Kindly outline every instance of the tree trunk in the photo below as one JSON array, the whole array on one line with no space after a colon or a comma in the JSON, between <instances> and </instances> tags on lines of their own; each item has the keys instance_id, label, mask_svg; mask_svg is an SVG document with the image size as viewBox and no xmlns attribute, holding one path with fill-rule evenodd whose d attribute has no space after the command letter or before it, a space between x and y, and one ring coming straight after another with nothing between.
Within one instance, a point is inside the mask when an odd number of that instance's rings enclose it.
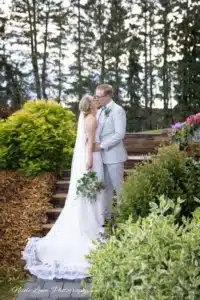
<instances>
[{"instance_id":1,"label":"tree trunk","mask_svg":"<svg viewBox=\"0 0 200 300\"><path fill-rule=\"evenodd\" d=\"M80 101L82 97L82 74L81 57L82 52L81 49L82 45L81 36L81 12L80 5L81 7L80 0L78 0L78 79L79 83L78 96L78 100Z\"/></svg>"},{"instance_id":2,"label":"tree trunk","mask_svg":"<svg viewBox=\"0 0 200 300\"><path fill-rule=\"evenodd\" d=\"M49 21L50 7L50 3L48 3L48 11L46 12L45 21L45 26L44 43L43 59L42 76L42 92L43 98L47 100L46 87L46 80L47 60L47 52L48 36L49 34L48 29Z\"/></svg>"},{"instance_id":3,"label":"tree trunk","mask_svg":"<svg viewBox=\"0 0 200 300\"><path fill-rule=\"evenodd\" d=\"M39 72L38 63L38 59L37 54L38 56L37 49L37 36L36 17L36 0L32 0L33 2L33 12L32 10L33 16L32 16L31 12L31 6L29 2L29 0L26 0L28 13L28 20L30 28L31 49L31 54L33 70L34 73L35 85L37 96L38 99L41 99L41 88Z\"/></svg>"}]
</instances>

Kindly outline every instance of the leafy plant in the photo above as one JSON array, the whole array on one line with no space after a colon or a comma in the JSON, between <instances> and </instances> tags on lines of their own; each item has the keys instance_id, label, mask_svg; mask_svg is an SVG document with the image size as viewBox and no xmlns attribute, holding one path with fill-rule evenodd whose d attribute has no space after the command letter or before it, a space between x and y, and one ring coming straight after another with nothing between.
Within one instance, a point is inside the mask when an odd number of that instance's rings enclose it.
<instances>
[{"instance_id":1,"label":"leafy plant","mask_svg":"<svg viewBox=\"0 0 200 300\"><path fill-rule=\"evenodd\" d=\"M35 175L43 171L52 171L60 169L62 167L70 165L76 132L75 127L75 117L73 113L63 108L57 103L54 101L47 101L40 100L33 102L27 102L22 109L16 112L5 121L0 121L0 169L16 169L24 171L28 175Z\"/></svg>"},{"instance_id":2,"label":"leafy plant","mask_svg":"<svg viewBox=\"0 0 200 300\"><path fill-rule=\"evenodd\" d=\"M182 206L181 215L190 216L192 211L199 205L194 199L195 197L200 198L200 169L198 163L191 158L187 158L186 153L179 151L178 146L173 144L159 149L158 155L152 156L152 162L138 165L128 177L123 185L122 192L122 196L120 208L120 215L119 220L122 221L128 219L130 213L135 221L140 216L144 217L148 215L150 206L149 207L150 202L157 202L159 196L163 194L172 199L179 197L186 200Z\"/></svg>"},{"instance_id":3,"label":"leafy plant","mask_svg":"<svg viewBox=\"0 0 200 300\"><path fill-rule=\"evenodd\" d=\"M77 195L79 196L83 196L81 197L86 198L91 202L96 200L96 197L97 193L101 191L104 187L104 183L101 179L100 181L96 173L97 172L92 171L89 171L86 173L78 180L77 185Z\"/></svg>"},{"instance_id":4,"label":"leafy plant","mask_svg":"<svg viewBox=\"0 0 200 300\"><path fill-rule=\"evenodd\" d=\"M114 300L118 299L135 300L147 300L151 299L158 300L200 300L200 250L199 246L200 234L200 210L196 208L193 221L183 219L183 225L179 226L176 223L176 219L180 212L183 201L179 197L176 201L162 196L159 199L159 204L152 202L149 216L146 218L139 218L136 223L132 223L132 216L123 224L121 224L114 235L105 243L99 244L95 250L91 252L89 256L92 265L90 272L92 277L91 298L95 300Z\"/></svg>"}]
</instances>

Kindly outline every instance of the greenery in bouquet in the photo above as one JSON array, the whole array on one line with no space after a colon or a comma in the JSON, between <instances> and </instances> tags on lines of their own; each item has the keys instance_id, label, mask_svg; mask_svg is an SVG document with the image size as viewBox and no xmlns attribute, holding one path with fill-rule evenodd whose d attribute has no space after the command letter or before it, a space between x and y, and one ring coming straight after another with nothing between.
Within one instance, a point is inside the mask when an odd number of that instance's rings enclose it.
<instances>
[{"instance_id":1,"label":"greenery in bouquet","mask_svg":"<svg viewBox=\"0 0 200 300\"><path fill-rule=\"evenodd\" d=\"M97 193L104 189L104 182L98 178L97 173L93 171L89 171L86 173L78 180L77 185L77 195L87 199L92 202L92 201L96 201L96 197Z\"/></svg>"},{"instance_id":2,"label":"greenery in bouquet","mask_svg":"<svg viewBox=\"0 0 200 300\"><path fill-rule=\"evenodd\" d=\"M175 142L182 144L187 144L190 136L191 138L200 127L200 113L198 113L188 117L185 121L186 122L178 122L172 126L168 133L171 138L172 141Z\"/></svg>"}]
</instances>

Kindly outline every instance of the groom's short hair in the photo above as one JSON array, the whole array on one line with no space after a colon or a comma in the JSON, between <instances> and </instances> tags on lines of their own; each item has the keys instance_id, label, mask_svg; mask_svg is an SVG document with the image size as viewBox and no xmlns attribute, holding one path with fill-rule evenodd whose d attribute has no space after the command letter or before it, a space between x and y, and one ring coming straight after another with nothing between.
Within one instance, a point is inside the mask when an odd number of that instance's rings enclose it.
<instances>
[{"instance_id":1,"label":"groom's short hair","mask_svg":"<svg viewBox=\"0 0 200 300\"><path fill-rule=\"evenodd\" d=\"M113 97L113 93L114 91L112 86L108 84L100 84L102 85L98 85L96 89L103 91L105 96L108 96Z\"/></svg>"}]
</instances>

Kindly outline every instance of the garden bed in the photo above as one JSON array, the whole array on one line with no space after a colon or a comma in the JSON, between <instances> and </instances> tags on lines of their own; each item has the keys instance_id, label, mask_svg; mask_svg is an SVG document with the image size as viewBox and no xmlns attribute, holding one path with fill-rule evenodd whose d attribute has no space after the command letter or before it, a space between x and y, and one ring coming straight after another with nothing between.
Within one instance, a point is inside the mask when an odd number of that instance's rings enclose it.
<instances>
[{"instance_id":1,"label":"garden bed","mask_svg":"<svg viewBox=\"0 0 200 300\"><path fill-rule=\"evenodd\" d=\"M46 213L47 209L53 207L49 202L55 187L56 181L56 177L55 173L44 173L35 177L26 177L22 172L0 171L0 212L1 216L0 231L1 235L0 240L0 259L1 263L0 270L0 279L21 279L25 278L27 273L24 269L24 262L21 258L21 253L27 242L28 237L36 235L36 236L40 235L42 224L46 222Z\"/></svg>"}]
</instances>

